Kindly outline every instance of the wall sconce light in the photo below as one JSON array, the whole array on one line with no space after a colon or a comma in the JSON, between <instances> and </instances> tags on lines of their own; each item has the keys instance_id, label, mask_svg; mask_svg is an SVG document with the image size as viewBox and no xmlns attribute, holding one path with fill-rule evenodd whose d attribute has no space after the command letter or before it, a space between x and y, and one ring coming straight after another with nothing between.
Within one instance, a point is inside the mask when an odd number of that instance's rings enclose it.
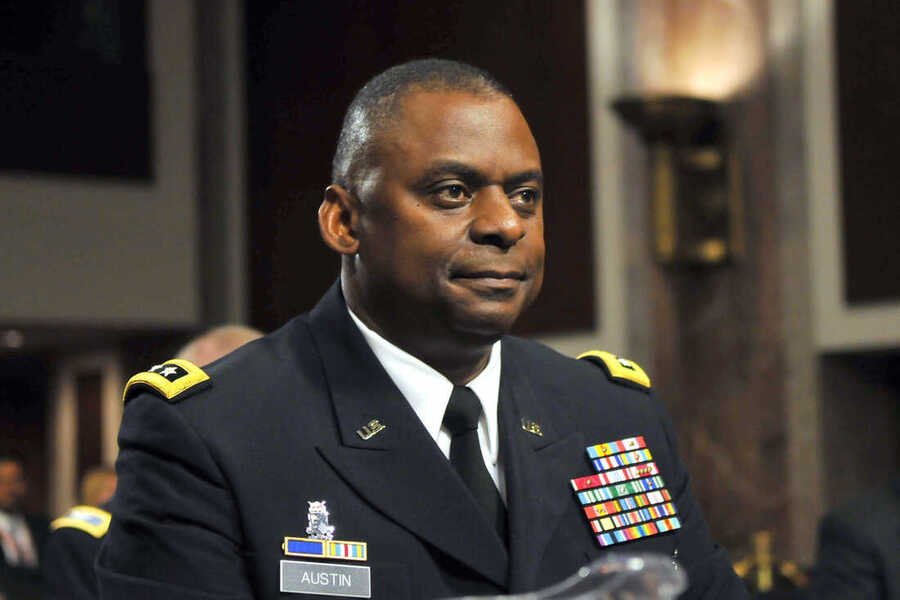
<instances>
[{"instance_id":1,"label":"wall sconce light","mask_svg":"<svg viewBox=\"0 0 900 600\"><path fill-rule=\"evenodd\" d=\"M754 84L762 70L764 31L760 3L753 0L639 0L630 6L636 7L634 46L629 54L638 94L617 99L612 107L625 122L635 127L648 145L651 169L654 246L656 258L665 264L719 265L742 255L744 248L740 168L726 113L732 100Z\"/></svg>"},{"instance_id":2,"label":"wall sconce light","mask_svg":"<svg viewBox=\"0 0 900 600\"><path fill-rule=\"evenodd\" d=\"M740 166L730 145L724 118L724 103L688 96L630 96L615 100L612 106L623 120L637 129L649 147L652 185L652 213L655 256L664 264L718 265L742 255L744 243L740 175Z\"/></svg>"}]
</instances>

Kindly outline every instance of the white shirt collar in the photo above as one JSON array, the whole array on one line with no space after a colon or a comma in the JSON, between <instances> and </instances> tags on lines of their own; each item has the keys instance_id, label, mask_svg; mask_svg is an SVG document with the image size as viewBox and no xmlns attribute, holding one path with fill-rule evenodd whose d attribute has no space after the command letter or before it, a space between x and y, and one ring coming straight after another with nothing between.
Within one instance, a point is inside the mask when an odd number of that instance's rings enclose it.
<instances>
[{"instance_id":1,"label":"white shirt collar","mask_svg":"<svg viewBox=\"0 0 900 600\"><path fill-rule=\"evenodd\" d=\"M0 509L0 529L7 530L11 529L15 514Z\"/></svg>"},{"instance_id":2,"label":"white shirt collar","mask_svg":"<svg viewBox=\"0 0 900 600\"><path fill-rule=\"evenodd\" d=\"M450 435L440 426L454 385L445 376L424 362L401 349L366 326L347 305L348 312L382 366L403 395L444 454L449 457ZM499 452L498 407L501 366L501 342L497 341L492 347L489 361L482 371L466 385L475 392L481 402L483 411L479 427L479 438L492 476L502 491L503 486L497 465Z\"/></svg>"}]
</instances>

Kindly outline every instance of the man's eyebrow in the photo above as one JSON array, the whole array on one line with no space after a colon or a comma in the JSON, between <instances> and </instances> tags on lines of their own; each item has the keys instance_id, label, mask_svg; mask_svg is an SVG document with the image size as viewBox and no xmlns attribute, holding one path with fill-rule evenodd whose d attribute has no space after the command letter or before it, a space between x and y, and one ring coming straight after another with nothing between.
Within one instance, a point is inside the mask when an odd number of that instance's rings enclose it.
<instances>
[{"instance_id":1,"label":"man's eyebrow","mask_svg":"<svg viewBox=\"0 0 900 600\"><path fill-rule=\"evenodd\" d=\"M488 183L489 179L485 174L469 165L458 161L447 160L436 162L427 169L418 180L419 184L424 186L442 177L453 176L459 178L468 184L478 186ZM540 185L544 184L541 170L535 169L516 173L502 182L505 189L513 188L528 182L535 182Z\"/></svg>"},{"instance_id":2,"label":"man's eyebrow","mask_svg":"<svg viewBox=\"0 0 900 600\"><path fill-rule=\"evenodd\" d=\"M487 182L488 178L480 171L465 163L449 160L445 160L434 162L418 179L419 185L426 186L438 179L449 176L458 178L471 185L480 186Z\"/></svg>"},{"instance_id":3,"label":"man's eyebrow","mask_svg":"<svg viewBox=\"0 0 900 600\"><path fill-rule=\"evenodd\" d=\"M504 183L504 188L513 188L525 183L532 182L542 186L543 184L543 176L541 170L530 170L515 174L506 180Z\"/></svg>"}]
</instances>

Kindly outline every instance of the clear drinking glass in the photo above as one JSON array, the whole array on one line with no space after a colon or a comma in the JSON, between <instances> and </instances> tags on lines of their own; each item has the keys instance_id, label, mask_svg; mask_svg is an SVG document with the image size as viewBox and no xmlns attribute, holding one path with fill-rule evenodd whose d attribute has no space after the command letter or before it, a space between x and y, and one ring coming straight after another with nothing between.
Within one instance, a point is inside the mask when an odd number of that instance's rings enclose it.
<instances>
[{"instance_id":1,"label":"clear drinking glass","mask_svg":"<svg viewBox=\"0 0 900 600\"><path fill-rule=\"evenodd\" d=\"M660 600L674 600L687 586L687 576L669 556L643 553L614 553L605 556L579 569L576 573L559 583L539 591L509 596L478 596L477 600ZM466 597L456 600L476 600L476 597Z\"/></svg>"}]
</instances>

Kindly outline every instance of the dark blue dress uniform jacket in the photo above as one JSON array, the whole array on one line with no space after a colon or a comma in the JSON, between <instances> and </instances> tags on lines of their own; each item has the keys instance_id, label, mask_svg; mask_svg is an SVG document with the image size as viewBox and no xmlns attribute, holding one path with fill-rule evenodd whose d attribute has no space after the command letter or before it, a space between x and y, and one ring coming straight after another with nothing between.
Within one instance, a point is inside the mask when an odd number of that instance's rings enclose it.
<instances>
[{"instance_id":1,"label":"dark blue dress uniform jacket","mask_svg":"<svg viewBox=\"0 0 900 600\"><path fill-rule=\"evenodd\" d=\"M96 600L99 596L94 568L94 562L101 544L101 540L77 529L63 528L55 531L49 536L42 566L44 578L44 600Z\"/></svg>"},{"instance_id":2,"label":"dark blue dress uniform jacket","mask_svg":"<svg viewBox=\"0 0 900 600\"><path fill-rule=\"evenodd\" d=\"M853 498L851 502L829 512L819 523L818 562L814 570L809 598L820 600L866 600L871 599L900 600L900 473L885 486L869 491L863 496Z\"/></svg>"},{"instance_id":3,"label":"dark blue dress uniform jacket","mask_svg":"<svg viewBox=\"0 0 900 600\"><path fill-rule=\"evenodd\" d=\"M562 356L539 344L512 337L503 338L500 401L500 449L506 476L509 524L508 550L481 512L469 492L383 369L348 315L337 284L311 313L297 317L278 331L239 350L207 369L212 385L174 404L148 392L128 399L119 438L119 487L112 507L113 519L97 564L102 599L177 599L322 598L279 593L279 566L284 536L306 537L308 501L326 500L336 539L368 542L367 566L371 567L372 598L396 600L451 597L456 595L523 592L556 583L606 551L596 542L568 480L592 473L584 447L643 434L679 511L683 529L611 547L615 550L676 554L693 582L688 598L739 598L746 597L723 552L711 540L675 448L672 429L651 393L611 382L599 367ZM386 428L366 441L356 430L377 418ZM541 424L542 437L522 429L522 418Z\"/></svg>"}]
</instances>

